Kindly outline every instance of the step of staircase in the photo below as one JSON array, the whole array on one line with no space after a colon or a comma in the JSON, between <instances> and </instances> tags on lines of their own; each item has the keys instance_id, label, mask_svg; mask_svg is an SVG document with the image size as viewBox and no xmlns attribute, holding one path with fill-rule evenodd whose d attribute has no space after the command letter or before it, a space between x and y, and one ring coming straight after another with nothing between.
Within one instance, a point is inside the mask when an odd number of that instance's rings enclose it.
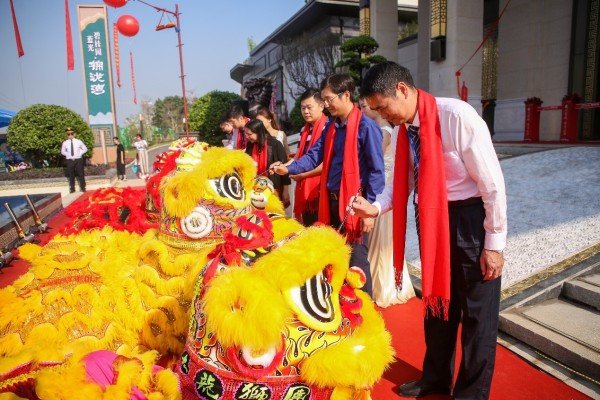
<instances>
[{"instance_id":1,"label":"step of staircase","mask_svg":"<svg viewBox=\"0 0 600 400\"><path fill-rule=\"evenodd\" d=\"M600 314L563 300L553 299L530 306L521 307L503 314L502 330L506 333L566 365L595 380L600 381L600 323Z\"/></svg>"},{"instance_id":2,"label":"step of staircase","mask_svg":"<svg viewBox=\"0 0 600 400\"><path fill-rule=\"evenodd\" d=\"M579 269L572 275L546 286L535 295L522 300L500 312L500 330L571 369L593 381L600 382L600 263L596 262L584 269Z\"/></svg>"},{"instance_id":3,"label":"step of staircase","mask_svg":"<svg viewBox=\"0 0 600 400\"><path fill-rule=\"evenodd\" d=\"M572 280L565 282L562 291L562 296L586 305L597 310L600 310L600 274L592 274L590 275L582 276Z\"/></svg>"}]
</instances>

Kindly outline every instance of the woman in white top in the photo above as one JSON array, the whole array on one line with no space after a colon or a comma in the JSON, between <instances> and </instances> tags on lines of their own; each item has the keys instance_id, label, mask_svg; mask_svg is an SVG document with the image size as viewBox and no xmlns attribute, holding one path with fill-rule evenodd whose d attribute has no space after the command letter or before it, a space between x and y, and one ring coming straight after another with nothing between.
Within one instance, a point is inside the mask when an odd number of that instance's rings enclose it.
<instances>
[{"instance_id":1,"label":"woman in white top","mask_svg":"<svg viewBox=\"0 0 600 400\"><path fill-rule=\"evenodd\" d=\"M140 178L145 179L149 174L148 148L147 142L142 138L141 134L137 134L135 142L133 144L137 150L136 160L138 167L138 173Z\"/></svg>"},{"instance_id":2,"label":"woman in white top","mask_svg":"<svg viewBox=\"0 0 600 400\"><path fill-rule=\"evenodd\" d=\"M290 152L287 140L287 136L284 131L280 130L276 115L267 107L262 105L260 105L251 111L254 118L262 121L269 134L280 142L282 143L287 157L289 158ZM289 185L285 185L277 190L279 197L283 203L285 208L289 208L290 202Z\"/></svg>"},{"instance_id":3,"label":"woman in white top","mask_svg":"<svg viewBox=\"0 0 600 400\"><path fill-rule=\"evenodd\" d=\"M392 236L393 224L393 210L376 218L374 227L370 234L368 257L371 267L373 294L373 299L378 306L384 307L407 302L410 298L415 297L415 293L405 261L403 268L401 289L395 287L395 272L393 264L393 240ZM377 113L370 109L365 99L360 99L359 105L363 113L378 123L383 133L383 147L385 167L385 180L387 185L393 171L393 153L391 142L392 126Z\"/></svg>"}]
</instances>

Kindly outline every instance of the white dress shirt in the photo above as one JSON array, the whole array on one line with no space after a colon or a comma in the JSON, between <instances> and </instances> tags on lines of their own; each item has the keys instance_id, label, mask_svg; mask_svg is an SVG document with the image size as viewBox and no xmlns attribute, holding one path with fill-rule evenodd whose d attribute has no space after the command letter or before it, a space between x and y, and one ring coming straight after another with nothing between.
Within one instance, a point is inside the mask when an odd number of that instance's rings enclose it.
<instances>
[{"instance_id":1,"label":"white dress shirt","mask_svg":"<svg viewBox=\"0 0 600 400\"><path fill-rule=\"evenodd\" d=\"M491 140L491 136L485 122L469 104L461 100L449 98L436 98L440 124L448 201L464 200L473 197L482 197L486 215L484 222L484 228L486 232L484 248L492 250L503 250L506 244L507 226L507 208L505 186L501 167ZM373 204L379 209L380 214L389 211L392 207L393 183L393 175L389 182ZM413 173L414 163L412 152L408 151L410 159L409 182L409 191L415 186ZM399 129L396 127L391 139L391 145L394 152L394 160ZM419 126L419 118L417 113L412 125Z\"/></svg>"},{"instance_id":2,"label":"white dress shirt","mask_svg":"<svg viewBox=\"0 0 600 400\"><path fill-rule=\"evenodd\" d=\"M240 134L244 134L245 133L240 133L240 129L235 128L237 129L234 129L229 140L224 146L225 148L232 149L237 149L237 143L238 137Z\"/></svg>"},{"instance_id":3,"label":"white dress shirt","mask_svg":"<svg viewBox=\"0 0 600 400\"><path fill-rule=\"evenodd\" d=\"M76 138L71 138L73 139L68 139L63 142L61 149L61 154L68 160L80 159L88 150L84 143L80 140ZM71 155L71 141L73 141L73 147L74 153L75 154Z\"/></svg>"}]
</instances>

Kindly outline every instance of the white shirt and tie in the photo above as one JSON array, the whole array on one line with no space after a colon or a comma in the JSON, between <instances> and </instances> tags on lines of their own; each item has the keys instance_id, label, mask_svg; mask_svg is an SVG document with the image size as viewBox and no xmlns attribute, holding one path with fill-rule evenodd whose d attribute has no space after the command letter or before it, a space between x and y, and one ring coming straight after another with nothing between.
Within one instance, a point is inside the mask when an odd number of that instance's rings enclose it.
<instances>
[{"instance_id":1,"label":"white shirt and tie","mask_svg":"<svg viewBox=\"0 0 600 400\"><path fill-rule=\"evenodd\" d=\"M225 148L232 149L237 149L238 136L243 135L244 135L244 130L242 129L236 129L238 128L234 129L231 135L231 138L224 145ZM242 142L243 142L245 138L242 138Z\"/></svg>"},{"instance_id":2,"label":"white shirt and tie","mask_svg":"<svg viewBox=\"0 0 600 400\"><path fill-rule=\"evenodd\" d=\"M482 198L486 214L484 228L486 232L485 249L504 249L507 235L506 194L502 171L486 123L469 104L461 100L449 98L436 98L441 131L441 135L446 178L448 201L455 201L478 197ZM392 208L393 180L393 170L392 177L382 193L378 195L374 204L382 214ZM414 160L413 151L409 151L412 169L409 173L409 191L414 188ZM398 136L398 126L391 138L391 145L395 155L396 144ZM411 125L420 126L418 113Z\"/></svg>"},{"instance_id":3,"label":"white shirt and tie","mask_svg":"<svg viewBox=\"0 0 600 400\"><path fill-rule=\"evenodd\" d=\"M88 149L82 141L78 139L73 137L68 139L63 142L61 150L61 154L68 160L73 160L80 159L86 153Z\"/></svg>"}]
</instances>

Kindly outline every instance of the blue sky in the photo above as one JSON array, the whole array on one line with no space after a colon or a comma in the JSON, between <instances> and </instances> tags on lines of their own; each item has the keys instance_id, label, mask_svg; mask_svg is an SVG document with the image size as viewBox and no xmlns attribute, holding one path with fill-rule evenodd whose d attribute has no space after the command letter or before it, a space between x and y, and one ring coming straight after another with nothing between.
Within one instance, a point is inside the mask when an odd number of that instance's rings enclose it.
<instances>
[{"instance_id":1,"label":"blue sky","mask_svg":"<svg viewBox=\"0 0 600 400\"><path fill-rule=\"evenodd\" d=\"M0 0L0 49L2 56L0 63L0 108L18 111L33 104L55 104L67 107L85 116L85 106L80 47L77 25L77 4L104 4L102 0L69 1L75 61L75 70L67 71L64 0L13 0L25 56L18 58L9 0ZM174 11L179 3L186 91L196 98L212 90L224 90L238 93L241 86L229 77L230 68L248 58L247 38L252 37L257 45L305 4L305 0L178 0L144 0L148 4ZM116 77L113 69L117 123L122 124L126 118L139 113L142 101L152 101L166 96L182 94L176 31L172 29L158 31L154 29L161 19L161 13L139 1L129 0L125 6L120 8L107 7L112 50L112 23L125 13L134 16L140 23L140 32L131 38L120 35L119 42L121 65L121 88L116 87ZM129 51L133 52L137 105L133 104L133 94L129 62ZM161 23L168 21L165 15Z\"/></svg>"}]
</instances>

